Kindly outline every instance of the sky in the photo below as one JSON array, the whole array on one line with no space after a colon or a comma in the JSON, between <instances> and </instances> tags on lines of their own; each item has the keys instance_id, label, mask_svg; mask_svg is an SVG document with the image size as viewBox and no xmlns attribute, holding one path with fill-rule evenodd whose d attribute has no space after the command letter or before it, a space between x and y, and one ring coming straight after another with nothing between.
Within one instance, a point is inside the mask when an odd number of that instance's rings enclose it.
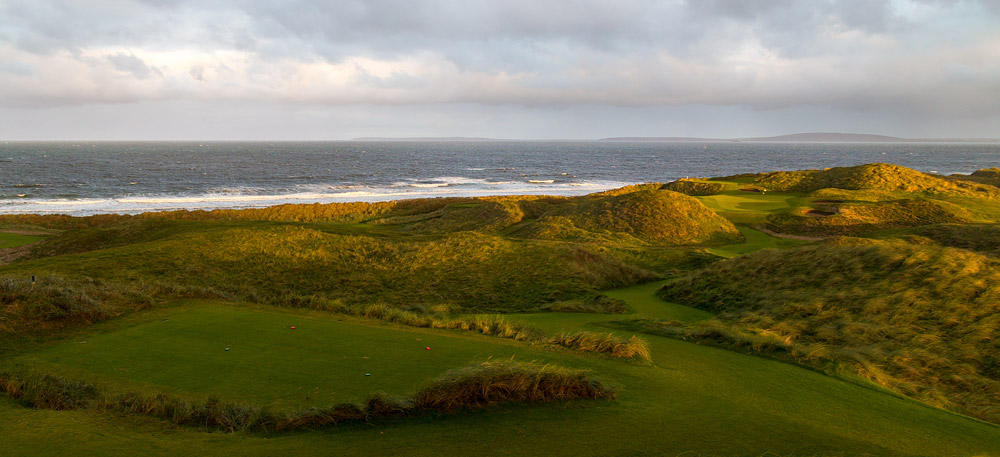
<instances>
[{"instance_id":1,"label":"sky","mask_svg":"<svg viewBox=\"0 0 1000 457\"><path fill-rule=\"evenodd\" d=\"M1000 137L1000 0L425 0L0 0L0 140L336 140L367 136L459 136L522 139L589 139L617 136L753 137L812 131L868 133L917 138Z\"/></svg>"}]
</instances>

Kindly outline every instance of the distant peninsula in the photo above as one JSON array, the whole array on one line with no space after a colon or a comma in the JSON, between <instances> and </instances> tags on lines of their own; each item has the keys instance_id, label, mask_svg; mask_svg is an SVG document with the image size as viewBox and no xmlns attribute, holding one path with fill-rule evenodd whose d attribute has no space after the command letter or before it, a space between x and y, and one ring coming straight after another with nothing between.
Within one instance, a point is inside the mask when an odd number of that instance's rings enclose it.
<instances>
[{"instance_id":1,"label":"distant peninsula","mask_svg":"<svg viewBox=\"0 0 1000 457\"><path fill-rule=\"evenodd\" d=\"M466 137L455 136L451 137L364 137L352 138L351 141L426 141L428 142L443 141L508 141L508 140L479 137Z\"/></svg>"},{"instance_id":2,"label":"distant peninsula","mask_svg":"<svg viewBox=\"0 0 1000 457\"><path fill-rule=\"evenodd\" d=\"M998 143L1000 139L994 138L904 138L891 136L871 134L816 132L808 132L766 137L728 138L674 137L612 137L596 139L538 139L534 140L520 139L452 136L442 137L363 137L353 138L349 141L415 142L501 142L524 141L585 141L608 142L691 142L697 143L744 142L779 142L802 143Z\"/></svg>"},{"instance_id":3,"label":"distant peninsula","mask_svg":"<svg viewBox=\"0 0 1000 457\"><path fill-rule=\"evenodd\" d=\"M604 138L596 141L609 142L815 142L846 143L892 143L915 142L1000 142L1000 140L993 138L924 138L914 139L872 134L839 133L821 132L811 132L765 137L733 138L664 137L618 137Z\"/></svg>"}]
</instances>

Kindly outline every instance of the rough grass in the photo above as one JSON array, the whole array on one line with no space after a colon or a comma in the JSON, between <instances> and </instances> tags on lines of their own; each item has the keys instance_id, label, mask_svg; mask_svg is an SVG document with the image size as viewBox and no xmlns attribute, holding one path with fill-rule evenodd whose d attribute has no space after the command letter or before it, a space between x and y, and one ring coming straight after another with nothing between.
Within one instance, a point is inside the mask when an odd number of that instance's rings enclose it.
<instances>
[{"instance_id":1,"label":"rough grass","mask_svg":"<svg viewBox=\"0 0 1000 457\"><path fill-rule=\"evenodd\" d=\"M118 281L155 281L198 288L214 288L229 297L251 301L280 304L291 296L315 295L354 304L384 302L431 306L449 303L460 309L505 312L534 309L546 303L584 296L601 289L637 283L656 277L655 273L636 267L594 247L549 242L508 240L501 237L471 233L431 239L386 239L377 237L344 235L298 226L265 224L253 226L225 227L193 231L155 241L23 262L0 267L0 275L30 272L68 276L87 276Z\"/></svg>"},{"instance_id":2,"label":"rough grass","mask_svg":"<svg viewBox=\"0 0 1000 457\"><path fill-rule=\"evenodd\" d=\"M512 402L534 403L581 398L615 398L615 392L596 379L589 377L584 372L551 365L515 362L491 362L450 371L416 393L413 402L417 408L449 413L465 409L480 409L497 403Z\"/></svg>"},{"instance_id":3,"label":"rough grass","mask_svg":"<svg viewBox=\"0 0 1000 457\"><path fill-rule=\"evenodd\" d=\"M774 251L762 251L720 262L664 286L659 293L662 299L680 302L718 313L718 320L736 331L757 336L772 349L784 346L799 352L803 360L837 360L851 363L858 373L890 389L935 405L994 422L1000 422L1000 345L1000 264L994 259L964 250L891 241L841 239L825 244Z\"/></svg>"},{"instance_id":4,"label":"rough grass","mask_svg":"<svg viewBox=\"0 0 1000 457\"><path fill-rule=\"evenodd\" d=\"M682 179L662 185L661 189L669 190L685 194L691 196L704 196L717 194L725 189L724 183L691 180L687 179Z\"/></svg>"},{"instance_id":5,"label":"rough grass","mask_svg":"<svg viewBox=\"0 0 1000 457\"><path fill-rule=\"evenodd\" d=\"M967 176L965 175L954 175L948 177L951 179L961 181L970 181L995 186L1000 186L1000 168L992 167L993 168L981 169L976 171Z\"/></svg>"},{"instance_id":6,"label":"rough grass","mask_svg":"<svg viewBox=\"0 0 1000 457\"><path fill-rule=\"evenodd\" d=\"M808 217L799 215L777 214L769 216L767 226L772 230L784 233L827 236L834 235L861 235L880 230L922 226L933 224L969 222L972 217L969 212L956 205L942 201L905 199L899 200L865 203L842 203L826 204L837 209L836 214L823 217Z\"/></svg>"},{"instance_id":7,"label":"rough grass","mask_svg":"<svg viewBox=\"0 0 1000 457\"><path fill-rule=\"evenodd\" d=\"M966 181L949 180L939 176L923 173L901 166L884 163L874 163L850 167L838 167L821 170L781 171L761 174L753 182L769 190L784 191L811 192L826 188L833 188L853 190L867 189L892 192L969 195L994 198L1000 195L1000 189L994 186Z\"/></svg>"},{"instance_id":8,"label":"rough grass","mask_svg":"<svg viewBox=\"0 0 1000 457\"><path fill-rule=\"evenodd\" d=\"M560 205L555 205L540 214L537 220L513 231L511 235L528 238L577 241L626 242L659 245L725 244L740 241L743 237L731 223L707 208L694 198L673 191L645 189L618 195L582 198Z\"/></svg>"},{"instance_id":9,"label":"rough grass","mask_svg":"<svg viewBox=\"0 0 1000 457\"><path fill-rule=\"evenodd\" d=\"M582 331L565 332L552 336L545 336L541 330L521 322L513 321L500 315L476 315L456 317L434 316L398 309L383 304L356 306L332 306L324 308L362 317L382 320L415 327L458 330L467 331L519 341L550 344L577 351L597 353L619 358L629 359L650 360L651 356L647 343L641 338L634 336L626 339L609 334L605 335ZM620 300L604 297L609 301L624 303ZM552 308L547 311L558 311ZM580 312L574 308L573 312Z\"/></svg>"},{"instance_id":10,"label":"rough grass","mask_svg":"<svg viewBox=\"0 0 1000 457\"><path fill-rule=\"evenodd\" d=\"M642 339L636 336L625 339L610 333L606 335L583 331L565 332L549 338L547 342L577 350L588 352L603 353L616 357L630 359L651 360L651 354L648 344Z\"/></svg>"},{"instance_id":11,"label":"rough grass","mask_svg":"<svg viewBox=\"0 0 1000 457\"><path fill-rule=\"evenodd\" d=\"M926 237L942 245L976 251L994 256L1000 256L1000 225L994 224L944 224L919 228L913 233Z\"/></svg>"},{"instance_id":12,"label":"rough grass","mask_svg":"<svg viewBox=\"0 0 1000 457\"><path fill-rule=\"evenodd\" d=\"M169 296L176 297L218 297L217 293L209 289L200 289L175 286L154 282L129 282L83 278L65 278L56 276L40 275L33 281L26 277L0 276L0 337L10 338L14 335L40 334L63 328L88 325L154 306L157 297Z\"/></svg>"},{"instance_id":13,"label":"rough grass","mask_svg":"<svg viewBox=\"0 0 1000 457\"><path fill-rule=\"evenodd\" d=\"M323 407L284 412L272 412L269 408L247 403L225 402L210 396L205 401L190 400L162 394L149 395L135 392L113 393L83 382L72 381L17 365L9 365L0 371L0 391L34 408L65 410L84 409L109 410L128 415L146 415L166 420L178 425L197 426L229 432L245 431L262 432L328 427L346 423L362 422L367 423L433 412L452 413L466 409L480 409L501 403L540 403L587 398L615 398L615 391L584 372L548 364L544 365L522 362L488 362L450 371L418 390L413 396L400 398L379 394L370 395L362 404L344 403Z\"/></svg>"}]
</instances>

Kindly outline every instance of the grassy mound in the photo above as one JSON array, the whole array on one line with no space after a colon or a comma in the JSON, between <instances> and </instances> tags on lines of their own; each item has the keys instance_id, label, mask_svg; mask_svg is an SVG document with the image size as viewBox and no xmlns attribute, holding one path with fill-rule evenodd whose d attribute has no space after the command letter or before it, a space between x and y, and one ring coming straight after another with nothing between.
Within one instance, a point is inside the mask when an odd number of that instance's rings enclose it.
<instances>
[{"instance_id":1,"label":"grassy mound","mask_svg":"<svg viewBox=\"0 0 1000 457\"><path fill-rule=\"evenodd\" d=\"M778 232L811 235L859 235L878 230L921 226L935 224L968 222L973 216L959 206L947 202L931 200L912 200L908 199L867 203L836 203L821 205L825 208L832 207L837 211L824 217L814 217L786 214L774 214L767 218L769 228Z\"/></svg>"},{"instance_id":2,"label":"grassy mound","mask_svg":"<svg viewBox=\"0 0 1000 457\"><path fill-rule=\"evenodd\" d=\"M840 239L834 242L778 251L762 251L720 262L664 286L658 293L661 298L720 313L718 319L737 330L759 335L786 345L794 345L814 359L834 360L851 363L859 373L886 387L940 407L944 407L993 422L1000 421L1000 325L1000 262L965 250L887 241Z\"/></svg>"},{"instance_id":3,"label":"grassy mound","mask_svg":"<svg viewBox=\"0 0 1000 457\"><path fill-rule=\"evenodd\" d=\"M715 182L698 181L683 179L668 183L662 186L661 189L669 190L685 194L691 196L701 196L714 195L724 190L724 184Z\"/></svg>"},{"instance_id":4,"label":"grassy mound","mask_svg":"<svg viewBox=\"0 0 1000 457\"><path fill-rule=\"evenodd\" d=\"M617 241L622 240L657 245L725 244L741 241L743 237L731 223L707 208L694 198L673 191L644 189L638 191L609 196L594 196L556 205L541 213L537 221L512 233L517 236L530 238L581 241Z\"/></svg>"},{"instance_id":5,"label":"grassy mound","mask_svg":"<svg viewBox=\"0 0 1000 457\"><path fill-rule=\"evenodd\" d=\"M56 274L69 277L83 275L109 280L159 282L216 290L226 297L281 304L299 297L314 295L351 303L388 302L406 306L450 304L461 309L503 311L532 309L550 302L576 298L599 290L648 280L656 275L594 248L557 243L514 241L487 235L469 234L437 239L389 239L335 234L297 226L267 224L236 228L221 228L191 232L148 243L142 243L66 256L44 258L0 267L7 274Z\"/></svg>"},{"instance_id":6,"label":"grassy mound","mask_svg":"<svg viewBox=\"0 0 1000 457\"><path fill-rule=\"evenodd\" d=\"M383 218L372 219L370 223L406 233L440 234L467 231L510 234L516 237L553 240L668 245L719 244L739 239L739 234L728 222L706 208L698 201L677 193L658 190L659 184L629 186L587 196L567 198L545 197L495 197L458 200L433 208L425 206L428 211L400 213L398 208L388 211Z\"/></svg>"},{"instance_id":7,"label":"grassy mound","mask_svg":"<svg viewBox=\"0 0 1000 457\"><path fill-rule=\"evenodd\" d=\"M1000 187L1000 168L994 167L993 168L981 169L974 172L967 176L965 175L953 175L949 177L954 180L969 181Z\"/></svg>"},{"instance_id":8,"label":"grassy mound","mask_svg":"<svg viewBox=\"0 0 1000 457\"><path fill-rule=\"evenodd\" d=\"M452 203L430 212L389 217L372 221L373 223L389 225L406 232L423 233L446 233L464 231L473 231L494 232L512 225L523 220L524 214L516 202L512 201L486 201L473 199Z\"/></svg>"},{"instance_id":9,"label":"grassy mound","mask_svg":"<svg viewBox=\"0 0 1000 457\"><path fill-rule=\"evenodd\" d=\"M753 182L769 190L801 192L811 192L826 188L857 190L867 189L891 192L939 194L957 194L990 197L1000 196L1000 188L966 181L954 181L939 176L923 173L901 166L883 163L874 163L850 167L839 167L822 170L782 171L761 174Z\"/></svg>"}]
</instances>

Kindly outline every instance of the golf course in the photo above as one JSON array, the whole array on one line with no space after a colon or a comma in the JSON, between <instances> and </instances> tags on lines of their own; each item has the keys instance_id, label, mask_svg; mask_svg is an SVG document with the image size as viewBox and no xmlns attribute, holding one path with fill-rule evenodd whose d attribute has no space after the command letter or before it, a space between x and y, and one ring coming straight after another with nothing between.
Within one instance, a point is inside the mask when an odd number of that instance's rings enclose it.
<instances>
[{"instance_id":1,"label":"golf course","mask_svg":"<svg viewBox=\"0 0 1000 457\"><path fill-rule=\"evenodd\" d=\"M849 167L649 183L579 197L503 196L277 206L263 209L168 212L80 217L53 215L0 215L0 450L2 456L212 455L781 456L1000 456L1000 261L995 241L1000 239L1000 187L976 176L935 176L884 163Z\"/></svg>"}]
</instances>

